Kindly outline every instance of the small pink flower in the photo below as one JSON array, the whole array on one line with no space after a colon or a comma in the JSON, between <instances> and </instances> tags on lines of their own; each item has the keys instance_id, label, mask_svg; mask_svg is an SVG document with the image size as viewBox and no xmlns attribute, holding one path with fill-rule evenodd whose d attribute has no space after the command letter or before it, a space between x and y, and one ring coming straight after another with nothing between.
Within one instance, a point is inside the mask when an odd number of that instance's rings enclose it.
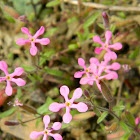
<instances>
[{"instance_id":1,"label":"small pink flower","mask_svg":"<svg viewBox=\"0 0 140 140\"><path fill-rule=\"evenodd\" d=\"M36 32L34 36L32 36L29 32L28 28L24 27L21 28L21 31L26 34L28 35L29 39L25 39L19 38L16 42L16 44L21 45L23 45L30 42L31 43L30 54L34 56L36 55L37 51L37 46L36 48L35 43L40 43L42 45L46 45L50 43L50 40L47 38L37 39L37 37L43 34L45 29L42 25L41 28Z\"/></svg>"},{"instance_id":2,"label":"small pink flower","mask_svg":"<svg viewBox=\"0 0 140 140\"><path fill-rule=\"evenodd\" d=\"M7 81L7 85L5 91L5 93L9 96L13 95L12 94L12 89L10 81L11 83L11 81L14 82L19 86L24 86L26 83L23 79L19 78L13 78L16 76L20 76L23 72L23 68L21 67L16 68L14 72L10 74L8 73L7 68L7 63L6 65L5 61L0 61L0 68L3 72L4 70L4 72L6 76L4 77L0 77L0 82L4 81L5 79Z\"/></svg>"},{"instance_id":3,"label":"small pink flower","mask_svg":"<svg viewBox=\"0 0 140 140\"><path fill-rule=\"evenodd\" d=\"M31 132L30 137L32 139L36 139L39 137L37 136L44 135L43 140L47 140L47 136L51 136L52 137L56 140L62 140L63 139L61 135L57 133L55 134L51 133L51 131L55 130L59 130L61 127L61 123L59 122L55 122L53 125L51 129L47 129L48 127L49 122L50 124L50 117L47 115L46 114L43 118L43 121L45 125L45 127L44 131L39 132L35 131Z\"/></svg>"},{"instance_id":4,"label":"small pink flower","mask_svg":"<svg viewBox=\"0 0 140 140\"><path fill-rule=\"evenodd\" d=\"M102 42L100 37L96 35L96 36L93 37L93 41L97 43L101 44L102 47L96 47L95 50L96 55L97 54L101 54L99 53L103 50L106 50L111 59L115 60L116 58L117 60L117 56L116 53L111 51L110 49L119 50L122 48L122 44L120 43L116 43L112 45L109 45L109 42L112 36L112 32L110 31L106 31L105 36L106 40L105 43Z\"/></svg>"},{"instance_id":5,"label":"small pink flower","mask_svg":"<svg viewBox=\"0 0 140 140\"><path fill-rule=\"evenodd\" d=\"M140 118L138 116L135 120L136 127L140 122Z\"/></svg>"},{"instance_id":6,"label":"small pink flower","mask_svg":"<svg viewBox=\"0 0 140 140\"><path fill-rule=\"evenodd\" d=\"M55 102L51 104L50 103L49 110L53 112L57 112L62 108L66 108L66 112L63 116L63 119L64 123L69 123L72 119L72 115L70 114L70 110L71 108L75 108L80 112L86 112L88 109L88 107L85 103L81 102L77 103L79 104L74 104L74 100L77 99L79 99L82 95L82 89L80 88L78 88L74 91L73 96L71 99L68 99L69 92L69 88L66 86L62 86L60 89L60 94L64 97L65 101L65 103L59 103Z\"/></svg>"},{"instance_id":7,"label":"small pink flower","mask_svg":"<svg viewBox=\"0 0 140 140\"><path fill-rule=\"evenodd\" d=\"M15 102L13 106L23 106L23 104L19 102L19 101L18 97L15 101Z\"/></svg>"},{"instance_id":8,"label":"small pink flower","mask_svg":"<svg viewBox=\"0 0 140 140\"><path fill-rule=\"evenodd\" d=\"M122 64L122 67L124 71L124 72L128 72L130 70L130 66L128 64L124 64L123 66Z\"/></svg>"}]
</instances>

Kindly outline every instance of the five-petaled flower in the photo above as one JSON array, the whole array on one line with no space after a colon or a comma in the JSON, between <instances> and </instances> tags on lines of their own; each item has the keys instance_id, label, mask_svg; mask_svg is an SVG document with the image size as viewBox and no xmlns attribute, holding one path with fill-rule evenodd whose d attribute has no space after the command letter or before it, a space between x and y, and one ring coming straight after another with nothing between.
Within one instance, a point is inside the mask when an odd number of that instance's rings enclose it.
<instances>
[{"instance_id":1,"label":"five-petaled flower","mask_svg":"<svg viewBox=\"0 0 140 140\"><path fill-rule=\"evenodd\" d=\"M85 103L81 102L77 103L79 104L74 104L74 100L77 99L79 99L82 95L82 89L80 88L78 88L74 91L73 96L70 100L68 97L69 93L69 88L66 86L62 86L60 89L60 94L64 97L65 101L65 103L59 103L55 102L51 104L50 103L49 110L53 112L57 112L62 108L66 108L66 112L63 116L63 119L64 123L69 123L72 119L72 115L70 114L70 110L71 108L75 108L80 112L86 112L88 109L88 107Z\"/></svg>"},{"instance_id":2,"label":"five-petaled flower","mask_svg":"<svg viewBox=\"0 0 140 140\"><path fill-rule=\"evenodd\" d=\"M51 129L47 129L48 127L49 122L50 124L50 117L47 115L46 114L43 118L43 121L45 125L45 127L44 131L39 132L35 131L31 132L30 137L32 139L36 139L39 137L37 136L44 135L43 140L47 140L47 136L51 136L52 137L56 140L62 140L63 139L61 135L57 133L54 134L50 132L54 130L59 130L61 127L61 123L59 122L55 122L52 127Z\"/></svg>"},{"instance_id":3,"label":"five-petaled flower","mask_svg":"<svg viewBox=\"0 0 140 140\"><path fill-rule=\"evenodd\" d=\"M30 54L34 56L36 55L37 51L37 46L36 48L35 43L40 43L42 45L46 45L50 43L50 40L47 38L45 38L37 39L37 37L44 33L45 28L42 26L41 27L37 32L36 32L34 36L32 36L29 32L28 28L24 27L21 28L21 31L26 34L28 35L29 39L27 39L19 38L16 42L16 44L21 45L23 45L30 42L31 43Z\"/></svg>"},{"instance_id":4,"label":"five-petaled flower","mask_svg":"<svg viewBox=\"0 0 140 140\"><path fill-rule=\"evenodd\" d=\"M15 78L15 76L20 76L23 72L23 68L21 67L16 68L13 73L9 74L7 70L7 65L5 61L0 61L0 69L4 72L6 76L4 77L0 77L0 82L4 81L5 79L7 81L7 85L5 91L5 93L9 96L13 95L12 94L12 89L10 81L11 83L11 81L14 82L19 86L24 86L26 83L23 79L19 78Z\"/></svg>"},{"instance_id":5,"label":"five-petaled flower","mask_svg":"<svg viewBox=\"0 0 140 140\"><path fill-rule=\"evenodd\" d=\"M117 57L116 53L110 50L110 49L119 50L122 48L122 44L117 42L118 43L112 44L114 45L109 45L109 42L112 36L112 32L110 31L106 31L105 36L106 40L105 43L102 42L100 37L98 36L97 35L93 37L93 41L97 43L101 44L102 47L96 47L95 50L96 55L97 54L101 54L99 53L103 50L106 50L108 52L104 55L108 54L110 57L110 58L114 60L118 58Z\"/></svg>"}]
</instances>

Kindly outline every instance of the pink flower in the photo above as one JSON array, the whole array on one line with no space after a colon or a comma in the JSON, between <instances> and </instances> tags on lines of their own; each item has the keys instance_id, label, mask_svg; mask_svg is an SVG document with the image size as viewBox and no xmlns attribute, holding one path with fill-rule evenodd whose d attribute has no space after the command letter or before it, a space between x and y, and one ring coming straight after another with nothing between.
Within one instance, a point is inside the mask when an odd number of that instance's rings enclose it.
<instances>
[{"instance_id":1,"label":"pink flower","mask_svg":"<svg viewBox=\"0 0 140 140\"><path fill-rule=\"evenodd\" d=\"M71 99L68 99L69 92L69 88L66 86L62 86L60 89L60 94L64 97L65 101L65 103L59 103L55 102L51 104L50 103L49 110L53 112L57 112L62 108L66 108L66 112L63 116L63 119L64 123L69 123L72 119L72 115L70 114L70 110L71 108L75 108L80 112L86 112L88 109L88 107L85 103L81 102L77 103L79 104L74 104L74 100L77 99L79 99L82 95L82 89L80 88L78 88L74 91L73 96Z\"/></svg>"},{"instance_id":2,"label":"pink flower","mask_svg":"<svg viewBox=\"0 0 140 140\"><path fill-rule=\"evenodd\" d=\"M26 34L28 35L29 39L25 39L19 38L16 42L16 44L21 45L23 45L30 42L31 43L30 54L34 56L36 55L37 51L37 46L36 48L35 43L40 43L42 45L46 45L50 43L50 40L47 38L37 39L37 37L43 34L45 29L42 25L41 28L36 32L34 36L32 36L29 32L28 28L24 27L21 28L21 31Z\"/></svg>"},{"instance_id":3,"label":"pink flower","mask_svg":"<svg viewBox=\"0 0 140 140\"><path fill-rule=\"evenodd\" d=\"M18 97L15 101L15 102L13 106L23 106L23 104L19 102L19 101Z\"/></svg>"},{"instance_id":4,"label":"pink flower","mask_svg":"<svg viewBox=\"0 0 140 140\"><path fill-rule=\"evenodd\" d=\"M4 72L6 76L4 77L0 77L0 82L4 81L5 79L7 81L7 85L5 91L5 93L9 96L13 95L12 94L12 89L10 81L11 83L11 81L14 82L19 86L24 86L26 83L23 79L19 78L13 78L16 76L20 76L23 72L23 68L21 67L16 68L14 72L10 74L8 73L7 68L7 63L6 65L5 61L0 61L0 68L3 72L4 70Z\"/></svg>"},{"instance_id":5,"label":"pink flower","mask_svg":"<svg viewBox=\"0 0 140 140\"><path fill-rule=\"evenodd\" d=\"M112 32L110 31L106 31L105 36L106 40L105 43L102 42L100 37L96 35L96 36L93 37L93 41L97 43L101 44L102 47L96 47L95 50L96 55L97 54L101 54L99 53L103 50L106 50L108 55L110 56L110 58L114 60L118 58L117 57L116 53L111 51L110 49L119 50L122 48L122 44L120 43L116 43L112 45L109 45L109 42L112 36Z\"/></svg>"},{"instance_id":6,"label":"pink flower","mask_svg":"<svg viewBox=\"0 0 140 140\"><path fill-rule=\"evenodd\" d=\"M30 137L32 139L36 139L39 137L37 136L44 135L43 140L47 140L47 136L51 136L52 137L56 140L62 140L63 139L61 135L57 133L55 134L51 133L51 131L55 130L59 130L61 127L61 123L59 122L55 122L53 125L51 129L47 129L48 127L49 122L50 124L50 117L47 115L46 114L43 118L43 121L45 125L45 127L44 131L39 132L35 131L31 132Z\"/></svg>"},{"instance_id":7,"label":"pink flower","mask_svg":"<svg viewBox=\"0 0 140 140\"><path fill-rule=\"evenodd\" d=\"M136 127L140 122L140 118L138 116L135 120Z\"/></svg>"}]
</instances>

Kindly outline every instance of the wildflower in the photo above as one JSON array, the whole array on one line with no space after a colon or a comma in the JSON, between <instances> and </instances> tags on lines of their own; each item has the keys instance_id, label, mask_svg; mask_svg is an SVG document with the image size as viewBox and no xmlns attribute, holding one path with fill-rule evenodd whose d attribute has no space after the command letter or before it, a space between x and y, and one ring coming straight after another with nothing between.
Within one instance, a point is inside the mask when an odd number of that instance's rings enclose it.
<instances>
[{"instance_id":1,"label":"wildflower","mask_svg":"<svg viewBox=\"0 0 140 140\"><path fill-rule=\"evenodd\" d=\"M136 127L137 125L138 127L138 125L140 122L140 118L138 116L135 120Z\"/></svg>"},{"instance_id":2,"label":"wildflower","mask_svg":"<svg viewBox=\"0 0 140 140\"><path fill-rule=\"evenodd\" d=\"M124 64L123 66L122 64L122 67L124 71L124 72L128 72L131 68L128 64Z\"/></svg>"},{"instance_id":3,"label":"wildflower","mask_svg":"<svg viewBox=\"0 0 140 140\"><path fill-rule=\"evenodd\" d=\"M59 130L61 127L61 123L59 122L55 122L53 125L51 129L47 129L48 127L49 122L50 124L50 117L47 115L46 114L43 118L43 121L45 125L45 127L44 131L39 132L35 131L31 132L30 137L32 139L36 139L39 137L37 136L44 135L43 140L47 140L47 136L51 136L52 137L56 140L62 140L63 139L61 135L57 133L55 134L51 133L51 131L55 130Z\"/></svg>"},{"instance_id":4,"label":"wildflower","mask_svg":"<svg viewBox=\"0 0 140 140\"><path fill-rule=\"evenodd\" d=\"M77 103L79 104L74 104L74 100L77 99L79 99L82 95L82 89L80 88L78 88L74 91L73 96L71 99L68 99L69 92L69 88L66 86L62 86L60 89L60 94L64 97L65 101L65 103L59 103L55 102L51 104L50 103L49 110L53 112L57 112L62 108L66 108L66 112L63 116L63 119L64 123L69 123L72 119L72 115L70 114L70 110L71 108L75 108L80 112L86 112L88 109L88 107L85 103L81 102Z\"/></svg>"},{"instance_id":5,"label":"wildflower","mask_svg":"<svg viewBox=\"0 0 140 140\"><path fill-rule=\"evenodd\" d=\"M96 55L97 54L101 54L99 53L103 50L106 50L107 51L107 55L109 55L111 59L115 60L116 58L117 60L117 56L116 53L110 50L110 49L119 50L122 48L122 44L120 43L116 43L112 45L109 45L109 42L112 36L112 32L110 31L106 31L105 36L106 40L105 43L102 42L100 37L96 35L96 36L93 37L93 41L97 43L101 44L102 47L96 47L95 50Z\"/></svg>"},{"instance_id":6,"label":"wildflower","mask_svg":"<svg viewBox=\"0 0 140 140\"><path fill-rule=\"evenodd\" d=\"M9 96L13 95L12 94L12 89L10 81L11 83L11 81L14 82L19 86L24 86L26 83L23 79L19 78L13 78L16 76L20 76L23 72L23 68L21 67L16 68L14 72L10 74L8 73L7 69L7 65L5 61L0 61L0 69L4 72L6 76L4 77L0 77L0 82L4 81L5 79L7 81L7 85L5 91L5 93Z\"/></svg>"},{"instance_id":7,"label":"wildflower","mask_svg":"<svg viewBox=\"0 0 140 140\"><path fill-rule=\"evenodd\" d=\"M37 32L36 32L34 36L32 36L29 32L28 28L24 27L21 28L21 31L26 34L28 35L29 39L25 39L19 38L16 42L16 44L21 45L23 45L30 42L31 43L30 54L34 56L35 56L37 52L37 48L35 44L36 43L40 43L42 45L46 45L50 43L50 40L47 38L37 39L37 37L44 33L45 28L42 26L41 27Z\"/></svg>"},{"instance_id":8,"label":"wildflower","mask_svg":"<svg viewBox=\"0 0 140 140\"><path fill-rule=\"evenodd\" d=\"M15 101L16 102L12 105L15 106L23 106L23 104L19 102L19 101L18 97Z\"/></svg>"}]
</instances>

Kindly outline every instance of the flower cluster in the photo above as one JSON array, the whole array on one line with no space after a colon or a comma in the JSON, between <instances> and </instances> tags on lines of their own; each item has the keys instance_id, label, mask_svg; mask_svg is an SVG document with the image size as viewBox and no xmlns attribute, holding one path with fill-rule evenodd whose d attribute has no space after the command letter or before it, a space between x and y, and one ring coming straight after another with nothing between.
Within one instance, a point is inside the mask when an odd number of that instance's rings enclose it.
<instances>
[{"instance_id":1,"label":"flower cluster","mask_svg":"<svg viewBox=\"0 0 140 140\"><path fill-rule=\"evenodd\" d=\"M86 68L84 59L80 58L78 60L78 64L84 68L84 71L80 71L75 73L74 76L76 78L81 78L80 80L80 84L84 85L85 84L93 85L94 81L96 82L97 86L102 93L101 86L99 83L99 82L101 79L105 79L109 80L112 79L116 79L118 78L118 74L114 71L111 70L116 70L120 69L120 64L116 62L115 62L110 65L109 62L112 58L113 60L117 59L117 54L109 49L113 49L118 50L122 48L122 44L120 43L116 43L112 45L109 45L109 42L112 36L112 35L111 31L106 31L105 36L106 40L105 43L102 42L99 36L94 36L93 38L94 42L99 43L103 46L101 47L96 47L95 49L95 53L99 55L102 50L106 50L107 51L105 55L104 56L104 61L99 62L99 60L98 59L93 57L91 58L90 59L90 64L88 68L87 66ZM84 77L82 77L84 73L85 74L87 75Z\"/></svg>"}]
</instances>

